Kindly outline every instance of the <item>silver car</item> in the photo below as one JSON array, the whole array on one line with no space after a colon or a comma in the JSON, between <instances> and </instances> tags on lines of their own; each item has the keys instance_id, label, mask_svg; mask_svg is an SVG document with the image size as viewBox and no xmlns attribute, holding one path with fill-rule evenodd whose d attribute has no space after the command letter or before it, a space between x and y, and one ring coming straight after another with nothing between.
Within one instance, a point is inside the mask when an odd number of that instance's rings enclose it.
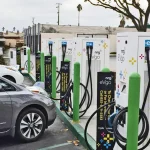
<instances>
[{"instance_id":1,"label":"silver car","mask_svg":"<svg viewBox=\"0 0 150 150\"><path fill-rule=\"evenodd\" d=\"M54 102L49 98L43 95L35 93L33 93L27 89L22 86L16 84L4 78L0 77L0 136L9 135L10 135L17 138L22 141L27 142L31 142L35 141L41 137L45 130L49 126L55 121L56 115L56 107Z\"/></svg>"}]
</instances>

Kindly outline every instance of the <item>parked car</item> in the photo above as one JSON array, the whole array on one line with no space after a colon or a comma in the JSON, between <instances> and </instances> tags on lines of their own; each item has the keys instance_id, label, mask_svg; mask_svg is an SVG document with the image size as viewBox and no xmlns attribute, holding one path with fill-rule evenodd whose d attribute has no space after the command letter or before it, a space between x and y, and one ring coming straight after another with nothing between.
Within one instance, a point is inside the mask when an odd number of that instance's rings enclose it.
<instances>
[{"instance_id":1,"label":"parked car","mask_svg":"<svg viewBox=\"0 0 150 150\"><path fill-rule=\"evenodd\" d=\"M38 140L43 134L45 130L48 126L52 125L55 120L56 116L56 108L55 104L51 99L44 95L32 92L24 87L23 87L8 80L2 77L0 77L0 136L9 135L13 136L11 137L16 137L20 140L26 142L32 142Z\"/></svg>"},{"instance_id":2,"label":"parked car","mask_svg":"<svg viewBox=\"0 0 150 150\"><path fill-rule=\"evenodd\" d=\"M24 79L23 75L19 72L17 67L12 66L0 65L0 77L3 77L13 82L18 84L22 84L24 80Z\"/></svg>"},{"instance_id":3,"label":"parked car","mask_svg":"<svg viewBox=\"0 0 150 150\"><path fill-rule=\"evenodd\" d=\"M50 96L44 89L44 82L36 82L33 86L21 85L25 87L32 92L37 93L44 95L48 97Z\"/></svg>"}]
</instances>

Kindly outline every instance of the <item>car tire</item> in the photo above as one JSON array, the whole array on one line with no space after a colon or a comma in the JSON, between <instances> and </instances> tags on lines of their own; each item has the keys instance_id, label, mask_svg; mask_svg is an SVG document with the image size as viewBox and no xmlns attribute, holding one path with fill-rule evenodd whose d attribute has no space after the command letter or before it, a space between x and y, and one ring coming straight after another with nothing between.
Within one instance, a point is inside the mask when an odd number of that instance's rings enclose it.
<instances>
[{"instance_id":1,"label":"car tire","mask_svg":"<svg viewBox=\"0 0 150 150\"><path fill-rule=\"evenodd\" d=\"M30 108L28 109L27 109L20 114L17 120L16 127L16 137L19 141L26 142L33 142L38 140L43 134L45 130L46 126L46 119L44 115L39 109L34 108Z\"/></svg>"}]
</instances>

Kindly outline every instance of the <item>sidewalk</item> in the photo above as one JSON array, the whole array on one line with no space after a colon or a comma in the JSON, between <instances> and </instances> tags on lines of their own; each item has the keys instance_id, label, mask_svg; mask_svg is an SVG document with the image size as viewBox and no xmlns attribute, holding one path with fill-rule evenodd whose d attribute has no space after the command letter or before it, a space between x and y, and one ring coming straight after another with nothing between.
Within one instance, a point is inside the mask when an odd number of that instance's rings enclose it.
<instances>
[{"instance_id":1,"label":"sidewalk","mask_svg":"<svg viewBox=\"0 0 150 150\"><path fill-rule=\"evenodd\" d=\"M96 116L94 117L93 118L89 124L88 129L87 131L90 136L96 141ZM79 123L83 128L84 130L85 128L85 126L87 122L89 117L84 117L80 119L80 123ZM93 113L92 111L91 115Z\"/></svg>"}]
</instances>

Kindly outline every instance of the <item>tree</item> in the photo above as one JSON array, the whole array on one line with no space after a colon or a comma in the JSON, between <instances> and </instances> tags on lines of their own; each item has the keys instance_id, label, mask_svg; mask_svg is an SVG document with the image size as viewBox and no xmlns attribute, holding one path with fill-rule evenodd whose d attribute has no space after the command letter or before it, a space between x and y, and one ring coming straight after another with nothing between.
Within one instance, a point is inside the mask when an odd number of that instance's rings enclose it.
<instances>
[{"instance_id":1,"label":"tree","mask_svg":"<svg viewBox=\"0 0 150 150\"><path fill-rule=\"evenodd\" d=\"M2 30L3 31L6 29L3 27Z\"/></svg>"},{"instance_id":2,"label":"tree","mask_svg":"<svg viewBox=\"0 0 150 150\"><path fill-rule=\"evenodd\" d=\"M126 22L127 19L128 21L128 18L122 14L119 14L119 18L121 18L119 27L123 27L124 29Z\"/></svg>"},{"instance_id":3,"label":"tree","mask_svg":"<svg viewBox=\"0 0 150 150\"><path fill-rule=\"evenodd\" d=\"M42 27L42 32L45 33L59 33L55 28L51 27L47 29L48 28Z\"/></svg>"},{"instance_id":4,"label":"tree","mask_svg":"<svg viewBox=\"0 0 150 150\"><path fill-rule=\"evenodd\" d=\"M149 17L150 11L150 0L84 0L86 3L87 1L89 2L93 5L95 6L99 6L104 7L104 8L113 10L120 14L121 14L130 19L133 23L138 31L142 32L146 32L147 30L147 25ZM145 9L144 7L142 8L141 4L145 4ZM139 15L134 15L133 11L134 13Z\"/></svg>"},{"instance_id":5,"label":"tree","mask_svg":"<svg viewBox=\"0 0 150 150\"><path fill-rule=\"evenodd\" d=\"M0 55L0 65L5 65L5 61L2 55Z\"/></svg>"},{"instance_id":6,"label":"tree","mask_svg":"<svg viewBox=\"0 0 150 150\"><path fill-rule=\"evenodd\" d=\"M80 3L77 7L78 13L78 26L80 26L80 13L82 10L82 5Z\"/></svg>"}]
</instances>

